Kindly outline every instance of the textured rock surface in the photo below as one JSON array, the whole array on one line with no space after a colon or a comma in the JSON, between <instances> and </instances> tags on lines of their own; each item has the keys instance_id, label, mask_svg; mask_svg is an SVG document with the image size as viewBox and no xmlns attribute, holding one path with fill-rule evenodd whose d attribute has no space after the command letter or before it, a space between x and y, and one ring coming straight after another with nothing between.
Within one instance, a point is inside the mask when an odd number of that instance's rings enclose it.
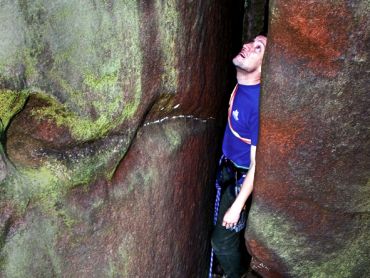
<instances>
[{"instance_id":1,"label":"textured rock surface","mask_svg":"<svg viewBox=\"0 0 370 278\"><path fill-rule=\"evenodd\" d=\"M268 22L268 0L245 0L245 9L243 25L243 42L248 41L254 38L262 32L267 33Z\"/></svg>"},{"instance_id":2,"label":"textured rock surface","mask_svg":"<svg viewBox=\"0 0 370 278\"><path fill-rule=\"evenodd\" d=\"M5 0L0 3L0 116L1 122L0 175L0 277L204 277L207 270L209 242L210 215L213 193L208 183L213 177L219 144L221 104L227 97L227 79L230 75L230 59L240 45L241 25L243 0L231 6L227 0L211 1L121 1L59 0L15 1Z\"/></svg>"},{"instance_id":3,"label":"textured rock surface","mask_svg":"<svg viewBox=\"0 0 370 278\"><path fill-rule=\"evenodd\" d=\"M262 104L262 121L255 192L246 237L253 257L252 266L265 277L369 277L370 257L370 211L369 106L369 62L368 57L369 35L369 1L293 1L270 1L270 13L269 42L265 65Z\"/></svg>"}]
</instances>

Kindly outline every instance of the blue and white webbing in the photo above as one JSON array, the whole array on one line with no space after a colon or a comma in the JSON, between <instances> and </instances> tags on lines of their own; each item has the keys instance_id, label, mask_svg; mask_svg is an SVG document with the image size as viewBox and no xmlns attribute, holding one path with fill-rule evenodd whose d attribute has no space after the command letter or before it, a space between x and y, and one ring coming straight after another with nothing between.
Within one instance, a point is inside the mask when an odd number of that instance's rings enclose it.
<instances>
[{"instance_id":1,"label":"blue and white webbing","mask_svg":"<svg viewBox=\"0 0 370 278\"><path fill-rule=\"evenodd\" d=\"M216 225L217 221L219 208L221 196L221 186L219 183L220 180L222 180L222 176L223 174L221 170L218 174L221 175L216 177L216 183L215 181L216 191L216 197L215 202L214 215L213 224ZM209 274L208 278L212 278L212 271L213 265L214 251L212 247L210 261ZM224 158L224 155L222 155L219 161L219 170L220 168Z\"/></svg>"}]
</instances>

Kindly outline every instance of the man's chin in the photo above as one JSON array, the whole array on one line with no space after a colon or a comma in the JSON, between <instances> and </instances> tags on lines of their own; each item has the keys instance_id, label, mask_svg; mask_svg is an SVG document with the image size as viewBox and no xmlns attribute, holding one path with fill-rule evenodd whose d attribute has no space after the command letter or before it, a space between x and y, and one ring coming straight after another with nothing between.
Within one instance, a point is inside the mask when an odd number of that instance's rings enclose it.
<instances>
[{"instance_id":1,"label":"man's chin","mask_svg":"<svg viewBox=\"0 0 370 278\"><path fill-rule=\"evenodd\" d=\"M240 65L240 61L238 60L238 56L237 56L233 58L232 63L235 65L233 66L237 66Z\"/></svg>"},{"instance_id":2,"label":"man's chin","mask_svg":"<svg viewBox=\"0 0 370 278\"><path fill-rule=\"evenodd\" d=\"M238 59L239 58L234 58L232 61L235 67L240 68L238 69L244 70L245 66L245 65L242 60Z\"/></svg>"}]
</instances>

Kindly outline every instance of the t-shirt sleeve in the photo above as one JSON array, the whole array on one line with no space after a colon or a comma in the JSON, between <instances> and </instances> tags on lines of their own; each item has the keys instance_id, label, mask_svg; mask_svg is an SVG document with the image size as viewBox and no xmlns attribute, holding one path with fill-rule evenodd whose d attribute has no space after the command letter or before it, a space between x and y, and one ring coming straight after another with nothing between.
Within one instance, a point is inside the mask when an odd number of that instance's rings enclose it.
<instances>
[{"instance_id":1,"label":"t-shirt sleeve","mask_svg":"<svg viewBox=\"0 0 370 278\"><path fill-rule=\"evenodd\" d=\"M254 111L251 115L249 123L250 124L251 140L251 145L257 146L258 142L259 128L259 113L258 111Z\"/></svg>"}]
</instances>

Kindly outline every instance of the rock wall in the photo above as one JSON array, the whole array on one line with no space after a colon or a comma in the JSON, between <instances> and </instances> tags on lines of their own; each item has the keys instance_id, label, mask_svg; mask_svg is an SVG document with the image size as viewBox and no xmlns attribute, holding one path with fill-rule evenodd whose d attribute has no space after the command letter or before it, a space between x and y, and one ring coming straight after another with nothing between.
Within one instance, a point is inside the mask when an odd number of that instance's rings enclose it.
<instances>
[{"instance_id":1,"label":"rock wall","mask_svg":"<svg viewBox=\"0 0 370 278\"><path fill-rule=\"evenodd\" d=\"M227 0L179 1L88 0L16 1L5 0L0 3L0 117L1 121L0 170L0 277L204 277L208 266L210 222L214 191L208 182L213 180L219 148L226 99L230 88L231 59L240 45L243 1L237 1L231 6Z\"/></svg>"},{"instance_id":2,"label":"rock wall","mask_svg":"<svg viewBox=\"0 0 370 278\"><path fill-rule=\"evenodd\" d=\"M245 10L243 24L243 42L247 42L253 39L262 32L263 33L267 34L268 20L268 8L269 0L245 0Z\"/></svg>"},{"instance_id":3,"label":"rock wall","mask_svg":"<svg viewBox=\"0 0 370 278\"><path fill-rule=\"evenodd\" d=\"M369 35L369 1L310 1L292 0L288 1L270 1L269 43L264 63L260 140L255 191L246 236L249 249L253 257L252 267L265 277L369 277L370 257L370 191L369 90L369 61L368 57Z\"/></svg>"}]
</instances>

